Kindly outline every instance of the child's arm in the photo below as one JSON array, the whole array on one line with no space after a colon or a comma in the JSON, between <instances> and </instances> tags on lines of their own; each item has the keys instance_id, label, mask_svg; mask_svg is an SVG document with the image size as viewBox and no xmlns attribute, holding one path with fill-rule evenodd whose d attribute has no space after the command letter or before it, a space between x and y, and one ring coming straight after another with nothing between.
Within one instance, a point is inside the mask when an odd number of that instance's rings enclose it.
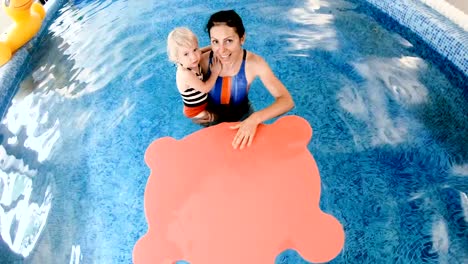
<instances>
[{"instance_id":1,"label":"child's arm","mask_svg":"<svg viewBox=\"0 0 468 264\"><path fill-rule=\"evenodd\" d=\"M217 78L222 68L221 64L215 56L212 61L212 65L210 67L211 74L209 78L209 79L204 82L201 80L191 72L187 71L186 74L186 83L189 87L193 88L198 91L205 93L207 93L213 88Z\"/></svg>"}]
</instances>

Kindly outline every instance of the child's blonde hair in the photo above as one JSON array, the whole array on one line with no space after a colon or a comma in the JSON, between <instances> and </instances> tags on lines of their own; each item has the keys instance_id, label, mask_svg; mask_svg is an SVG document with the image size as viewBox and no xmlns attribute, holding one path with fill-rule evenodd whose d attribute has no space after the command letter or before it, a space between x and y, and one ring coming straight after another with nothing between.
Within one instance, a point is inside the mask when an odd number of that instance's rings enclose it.
<instances>
[{"instance_id":1,"label":"child's blonde hair","mask_svg":"<svg viewBox=\"0 0 468 264\"><path fill-rule=\"evenodd\" d=\"M198 46L198 40L195 34L189 29L185 27L177 27L169 33L167 41L167 50L168 56L170 61L177 63L177 55L179 48L184 47L190 47L195 42L196 42Z\"/></svg>"}]
</instances>

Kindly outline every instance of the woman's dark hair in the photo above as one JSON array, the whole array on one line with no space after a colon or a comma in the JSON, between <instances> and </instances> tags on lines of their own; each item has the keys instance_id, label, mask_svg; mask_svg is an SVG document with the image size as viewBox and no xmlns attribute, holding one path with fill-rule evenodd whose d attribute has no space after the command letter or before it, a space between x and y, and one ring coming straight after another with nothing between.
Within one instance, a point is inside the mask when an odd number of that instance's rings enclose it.
<instances>
[{"instance_id":1,"label":"woman's dark hair","mask_svg":"<svg viewBox=\"0 0 468 264\"><path fill-rule=\"evenodd\" d=\"M233 28L240 38L244 36L245 32L245 30L241 17L233 10L223 10L212 14L206 25L206 30L210 37L210 30L213 26L221 24L224 24L228 26Z\"/></svg>"}]
</instances>

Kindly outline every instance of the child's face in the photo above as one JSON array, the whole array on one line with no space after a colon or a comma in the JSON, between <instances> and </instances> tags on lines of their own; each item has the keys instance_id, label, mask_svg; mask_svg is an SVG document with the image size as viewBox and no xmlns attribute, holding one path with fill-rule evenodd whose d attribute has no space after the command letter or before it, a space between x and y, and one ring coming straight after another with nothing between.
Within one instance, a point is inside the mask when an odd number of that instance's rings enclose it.
<instances>
[{"instance_id":1,"label":"child's face","mask_svg":"<svg viewBox=\"0 0 468 264\"><path fill-rule=\"evenodd\" d=\"M201 57L201 51L198 47L198 43L197 42L193 42L191 46L185 47L181 47L178 49L177 56L178 63L180 63L183 67L190 68L197 68Z\"/></svg>"}]
</instances>

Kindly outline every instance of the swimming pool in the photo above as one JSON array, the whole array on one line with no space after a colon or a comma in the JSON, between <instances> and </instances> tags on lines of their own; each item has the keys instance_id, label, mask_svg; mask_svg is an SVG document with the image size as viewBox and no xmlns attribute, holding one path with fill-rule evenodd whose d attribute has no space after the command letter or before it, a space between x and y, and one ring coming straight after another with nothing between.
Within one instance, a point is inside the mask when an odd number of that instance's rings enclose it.
<instances>
[{"instance_id":1,"label":"swimming pool","mask_svg":"<svg viewBox=\"0 0 468 264\"><path fill-rule=\"evenodd\" d=\"M180 139L200 128L183 117L179 96L175 87L174 67L167 61L165 41L168 32L177 25L190 25L204 46L209 42L203 28L209 15L220 9L235 8L243 18L247 29L246 48L262 55L291 92L297 106L291 113L306 118L315 130L309 147L320 169L322 184L321 209L336 217L345 227L346 240L343 252L330 263L462 263L467 260L468 230L468 139L468 116L466 90L446 74L418 41L369 11L369 6L357 1L278 1L270 3L243 1L211 3L132 1L69 1L62 7L24 72L25 76L0 125L2 143L0 147L1 167L0 217L1 230L0 252L4 263L131 263L132 246L147 230L143 209L143 194L149 171L142 158L147 146L158 137L169 136ZM256 109L269 105L271 99L258 81L252 85L250 97ZM288 264L304 263L292 250L278 256L277 263Z\"/></svg>"}]
</instances>

